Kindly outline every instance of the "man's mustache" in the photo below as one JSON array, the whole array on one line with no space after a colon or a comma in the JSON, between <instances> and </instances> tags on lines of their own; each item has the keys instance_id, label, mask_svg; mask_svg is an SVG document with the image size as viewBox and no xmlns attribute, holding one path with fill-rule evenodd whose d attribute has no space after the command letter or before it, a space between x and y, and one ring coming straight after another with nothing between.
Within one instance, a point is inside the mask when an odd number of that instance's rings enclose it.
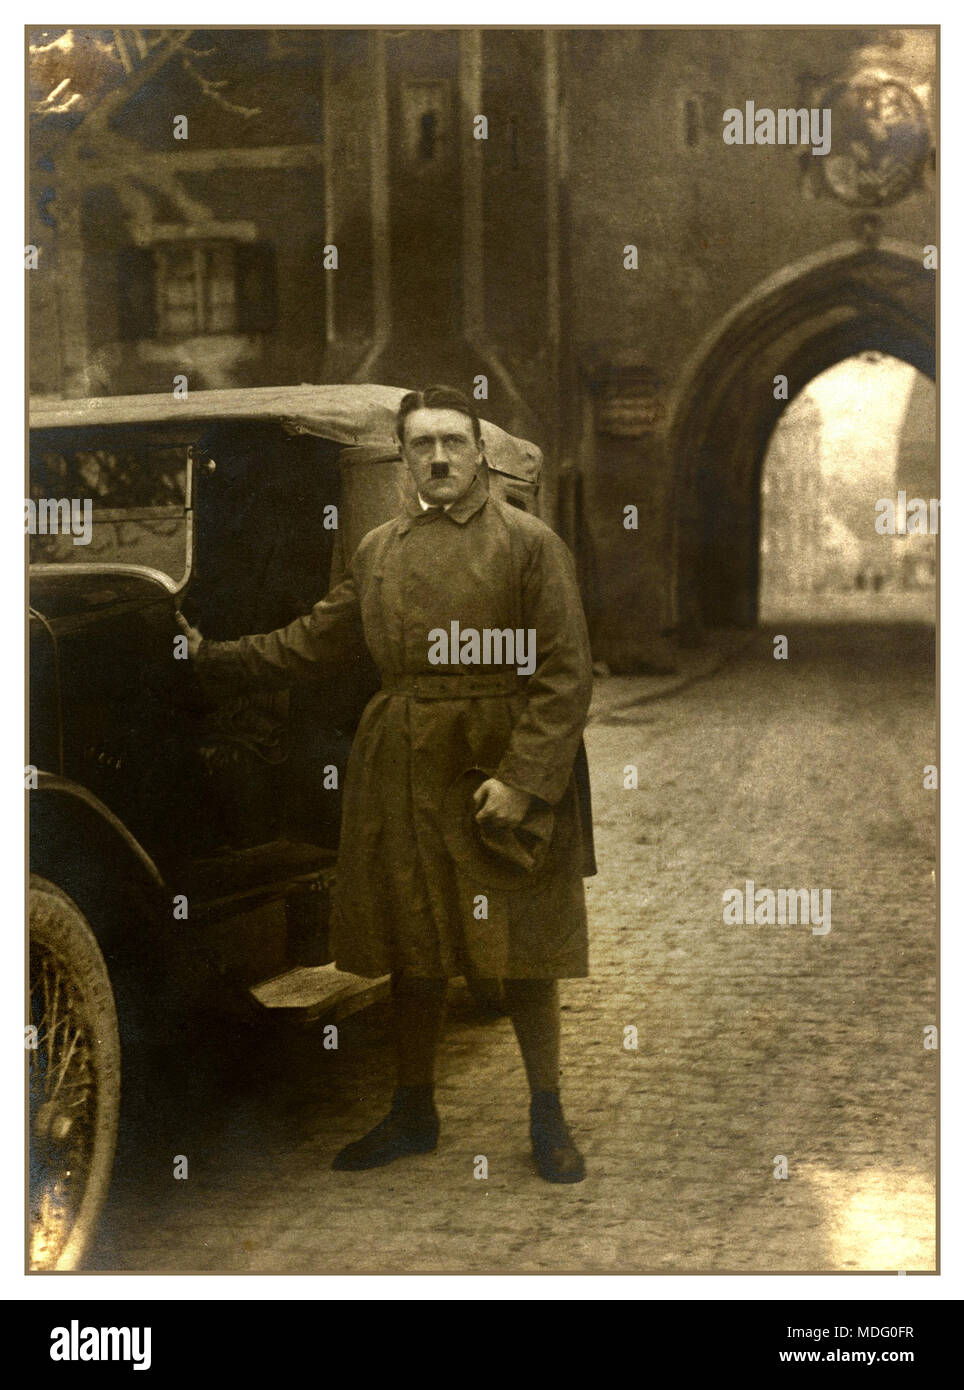
<instances>
[{"instance_id":1,"label":"man's mustache","mask_svg":"<svg viewBox=\"0 0 964 1390\"><path fill-rule=\"evenodd\" d=\"M432 463L431 468L431 478L447 478L449 475L449 465L446 463Z\"/></svg>"}]
</instances>

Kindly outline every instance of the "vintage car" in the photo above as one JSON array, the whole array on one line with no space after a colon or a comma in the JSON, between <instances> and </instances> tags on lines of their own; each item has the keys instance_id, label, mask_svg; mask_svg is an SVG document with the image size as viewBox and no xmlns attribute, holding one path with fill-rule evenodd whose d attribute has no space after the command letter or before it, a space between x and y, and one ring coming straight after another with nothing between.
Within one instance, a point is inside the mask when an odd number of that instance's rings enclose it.
<instances>
[{"instance_id":1,"label":"vintage car","mask_svg":"<svg viewBox=\"0 0 964 1390\"><path fill-rule=\"evenodd\" d=\"M177 612L215 640L275 629L308 610L339 578L361 536L397 513L409 480L392 435L401 389L371 385L326 385L33 403L30 422L30 761L27 772L30 837L30 1266L38 1270L80 1267L109 1188L118 1134L122 1086L135 1093L144 1039L188 1012L234 1010L246 1019L332 1019L372 1001L385 986L336 971L327 950L327 905L337 862L341 785L354 727L379 680L367 657L310 689L216 696L201 687L187 658ZM537 447L483 424L488 486L513 505L536 511L541 455Z\"/></svg>"}]
</instances>

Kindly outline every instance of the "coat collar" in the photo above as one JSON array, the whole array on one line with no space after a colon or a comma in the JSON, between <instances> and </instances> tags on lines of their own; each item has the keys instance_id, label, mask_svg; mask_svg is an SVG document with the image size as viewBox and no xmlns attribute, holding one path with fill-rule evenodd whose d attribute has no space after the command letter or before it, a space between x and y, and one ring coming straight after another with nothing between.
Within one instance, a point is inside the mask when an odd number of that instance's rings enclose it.
<instances>
[{"instance_id":1,"label":"coat collar","mask_svg":"<svg viewBox=\"0 0 964 1390\"><path fill-rule=\"evenodd\" d=\"M404 535L414 525L430 523L440 518L448 518L462 526L485 505L489 499L488 490L480 475L476 476L467 492L449 507L447 511L432 507L429 511L423 511L415 494L406 498L398 525L398 535Z\"/></svg>"}]
</instances>

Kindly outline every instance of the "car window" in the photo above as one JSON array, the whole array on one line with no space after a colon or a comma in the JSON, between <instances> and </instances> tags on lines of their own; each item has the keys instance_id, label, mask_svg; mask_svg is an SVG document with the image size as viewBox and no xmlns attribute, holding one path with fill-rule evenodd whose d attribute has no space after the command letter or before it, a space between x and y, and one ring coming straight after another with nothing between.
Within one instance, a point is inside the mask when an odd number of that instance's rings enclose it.
<instances>
[{"instance_id":1,"label":"car window","mask_svg":"<svg viewBox=\"0 0 964 1390\"><path fill-rule=\"evenodd\" d=\"M98 438L93 431L47 431L31 441L30 488L26 520L31 563L123 563L159 569L178 583L185 574L187 555L187 483L190 442L129 438Z\"/></svg>"}]
</instances>

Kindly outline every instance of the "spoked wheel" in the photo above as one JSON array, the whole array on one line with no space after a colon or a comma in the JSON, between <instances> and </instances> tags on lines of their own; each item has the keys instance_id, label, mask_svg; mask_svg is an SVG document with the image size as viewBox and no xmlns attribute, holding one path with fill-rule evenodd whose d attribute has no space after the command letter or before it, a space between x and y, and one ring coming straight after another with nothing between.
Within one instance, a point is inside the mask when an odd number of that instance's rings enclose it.
<instances>
[{"instance_id":1,"label":"spoked wheel","mask_svg":"<svg viewBox=\"0 0 964 1390\"><path fill-rule=\"evenodd\" d=\"M104 958L91 928L74 901L48 880L30 875L30 1005L34 1047L29 1048L30 1097L30 1268L37 1271L78 1269L89 1246L108 1191L117 1139L120 1095L120 1046L114 998Z\"/></svg>"}]
</instances>

